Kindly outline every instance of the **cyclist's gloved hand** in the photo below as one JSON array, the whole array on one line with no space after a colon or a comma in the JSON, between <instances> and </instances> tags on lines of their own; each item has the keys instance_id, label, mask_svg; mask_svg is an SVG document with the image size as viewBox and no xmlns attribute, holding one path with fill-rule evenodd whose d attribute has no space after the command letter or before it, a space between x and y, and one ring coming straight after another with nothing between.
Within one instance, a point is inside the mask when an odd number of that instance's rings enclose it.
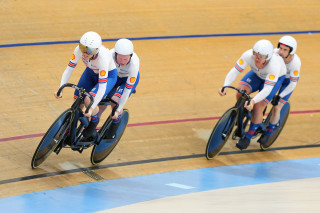
<instances>
[{"instance_id":1,"label":"cyclist's gloved hand","mask_svg":"<svg viewBox=\"0 0 320 213\"><path fill-rule=\"evenodd\" d=\"M273 103L271 104L275 106L278 105L279 102L281 98L279 95L277 95L272 99L271 103Z\"/></svg>"}]
</instances>

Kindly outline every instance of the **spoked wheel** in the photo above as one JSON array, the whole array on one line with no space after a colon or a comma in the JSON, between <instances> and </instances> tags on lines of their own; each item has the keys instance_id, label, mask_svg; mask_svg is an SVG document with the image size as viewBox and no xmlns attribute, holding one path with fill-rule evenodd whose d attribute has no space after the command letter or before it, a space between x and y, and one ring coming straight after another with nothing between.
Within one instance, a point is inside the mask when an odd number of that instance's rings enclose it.
<instances>
[{"instance_id":1,"label":"spoked wheel","mask_svg":"<svg viewBox=\"0 0 320 213\"><path fill-rule=\"evenodd\" d=\"M32 168L36 168L45 161L52 152L59 144L65 135L69 127L69 122L68 122L72 115L72 113L70 109L68 109L59 116L51 126L45 134L41 141L40 142L34 154L31 162L31 166Z\"/></svg>"},{"instance_id":2,"label":"spoked wheel","mask_svg":"<svg viewBox=\"0 0 320 213\"><path fill-rule=\"evenodd\" d=\"M212 159L217 155L218 155L221 150L227 141L231 133L236 122L237 110L236 108L231 108L225 112L219 120L217 124L215 126L211 134L207 144L206 151L206 157L208 160Z\"/></svg>"},{"instance_id":3,"label":"spoked wheel","mask_svg":"<svg viewBox=\"0 0 320 213\"><path fill-rule=\"evenodd\" d=\"M269 141L265 144L260 144L261 151L262 150L267 150L276 140L280 134L285 125L289 115L290 111L290 105L288 101L282 108L280 114L280 126L276 127L276 129L275 131L269 139ZM271 117L271 113L270 113L266 119L269 123L270 117L268 121L268 118L270 114ZM271 110L272 112L272 109Z\"/></svg>"},{"instance_id":4,"label":"spoked wheel","mask_svg":"<svg viewBox=\"0 0 320 213\"><path fill-rule=\"evenodd\" d=\"M112 120L111 119L107 119L107 120L102 127L99 132L99 134L101 138L99 145L95 145L92 150L91 157L91 162L94 166L95 165L99 163L105 159L113 150L116 146L120 140L123 134L128 123L129 117L129 113L127 109L124 109L122 114L121 117L120 124L117 130L115 139L104 139L112 122Z\"/></svg>"}]
</instances>

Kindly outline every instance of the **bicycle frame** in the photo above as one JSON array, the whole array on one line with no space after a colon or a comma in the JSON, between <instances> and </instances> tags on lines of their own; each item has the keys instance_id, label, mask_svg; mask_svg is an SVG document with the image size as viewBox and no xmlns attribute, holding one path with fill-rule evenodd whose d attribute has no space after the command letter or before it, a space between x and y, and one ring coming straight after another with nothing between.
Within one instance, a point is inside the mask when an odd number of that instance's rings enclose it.
<instances>
[{"instance_id":1,"label":"bicycle frame","mask_svg":"<svg viewBox=\"0 0 320 213\"><path fill-rule=\"evenodd\" d=\"M86 114L87 113L93 103L93 97L87 93L84 89L80 88L75 85L71 84L64 84L59 90L57 94L58 95L60 94L62 90L66 87L72 87L78 90L79 90L80 95L72 105L70 109L73 115L68 126L70 128L70 132L68 134L70 135L70 139L72 142L69 147L73 150L79 151L81 154L84 149L91 147L89 146L97 145L100 143L101 139L99 134L95 132L94 139L95 140L89 141L81 141L82 135L82 130L88 126L89 124L89 120L83 114L80 108L81 104L83 104L83 100L87 95L90 99L90 103L86 110ZM113 116L118 107L118 103L113 100L109 97L107 100L109 102L113 102L115 105L111 113ZM54 151L57 155L61 150L62 148L67 146L67 144L63 143L54 150ZM80 123L78 127L77 126L79 121L80 121Z\"/></svg>"},{"instance_id":2,"label":"bicycle frame","mask_svg":"<svg viewBox=\"0 0 320 213\"><path fill-rule=\"evenodd\" d=\"M237 130L235 131L241 138L244 134L245 129L251 117L251 113L244 107L246 102L246 101L250 101L250 96L244 91L234 87L230 86L222 87L222 93L225 88L231 88L238 91L241 95L237 101L234 107L229 108L220 118L216 124L208 140L206 148L206 157L208 160L212 159L217 155L218 155L221 150L227 141L234 128L235 125L237 125ZM246 119L243 123L244 117Z\"/></svg>"},{"instance_id":3,"label":"bicycle frame","mask_svg":"<svg viewBox=\"0 0 320 213\"><path fill-rule=\"evenodd\" d=\"M237 121L238 131L240 131L241 132L237 132L240 136L244 135L245 128L250 120L251 118L251 113L244 107L245 103L248 99L244 98L244 96L241 96L238 100L235 106L237 108L238 112ZM246 119L243 123L244 117Z\"/></svg>"},{"instance_id":4,"label":"bicycle frame","mask_svg":"<svg viewBox=\"0 0 320 213\"><path fill-rule=\"evenodd\" d=\"M75 85L67 83L60 87L57 93L58 98L65 87L71 87L78 90L80 94L69 109L65 110L53 123L42 138L35 151L31 161L31 168L36 168L44 162L52 152L59 153L63 147L70 148L75 151L79 151L81 154L84 149L94 146L91 156L91 161L94 165L105 159L112 151L119 141L128 122L129 116L128 110L124 109L125 118L122 124L122 130L120 130L118 137L112 141L102 140L106 131L112 121L110 116L99 131L95 133L95 138L89 139L82 137L82 130L89 125L89 121L82 111L81 106L86 96L90 97L90 103L87 107L85 115L91 107L93 102L93 97L83 89L78 87ZM113 116L118 107L118 103L110 99L115 105L112 111ZM101 140L103 143L101 148L100 144Z\"/></svg>"},{"instance_id":5,"label":"bicycle frame","mask_svg":"<svg viewBox=\"0 0 320 213\"><path fill-rule=\"evenodd\" d=\"M88 112L93 103L93 97L82 88L80 88L77 86L73 84L67 83L60 87L57 93L59 97L62 91L65 87L71 87L78 90L79 92L79 97L75 100L70 109L72 115L69 121L68 120L67 128L71 131L66 134L64 139L69 135L71 143L70 146L71 149L79 151L81 153L84 149L89 147L92 145L94 145L92 141L84 142L80 142L81 133L83 129L83 128L87 127L89 123L88 119L84 116L80 108L86 96L90 98L90 103L87 108L85 112L86 113ZM67 146L67 144L62 141L63 142L58 145L54 151L58 155L62 148ZM80 120L80 124L78 128L77 125Z\"/></svg>"},{"instance_id":6,"label":"bicycle frame","mask_svg":"<svg viewBox=\"0 0 320 213\"><path fill-rule=\"evenodd\" d=\"M219 119L214 128L208 140L205 153L208 160L214 159L213 158L218 155L224 146L233 130L236 124L237 128L233 133L232 138L234 141L238 137L242 138L245 134L246 128L248 124L251 119L251 112L246 109L245 105L248 100L249 103L251 99L245 90L241 90L237 88L231 86L227 86L222 88L222 93L225 88L231 88L238 91L241 95L238 99L235 105L227 110ZM280 122L280 127L267 142L268 143L262 144L260 143L261 150L266 150L272 145L279 135L288 117L290 109L290 104L287 102L281 111ZM266 127L270 119L272 112L272 108L271 111L268 115L263 121L261 126L257 129L256 134L262 133ZM263 113L265 114L267 108L265 108Z\"/></svg>"},{"instance_id":7,"label":"bicycle frame","mask_svg":"<svg viewBox=\"0 0 320 213\"><path fill-rule=\"evenodd\" d=\"M251 112L248 111L244 106L247 100L249 102L251 99L251 97L247 94L245 90L241 90L237 88L230 86L226 86L222 88L224 89L225 88L231 88L238 91L241 95L237 101L234 107L236 109L237 113L237 120L236 124L238 128L237 127L236 134L240 137L244 135L245 128L250 120L251 118ZM246 118L246 119L243 123L244 118Z\"/></svg>"}]
</instances>

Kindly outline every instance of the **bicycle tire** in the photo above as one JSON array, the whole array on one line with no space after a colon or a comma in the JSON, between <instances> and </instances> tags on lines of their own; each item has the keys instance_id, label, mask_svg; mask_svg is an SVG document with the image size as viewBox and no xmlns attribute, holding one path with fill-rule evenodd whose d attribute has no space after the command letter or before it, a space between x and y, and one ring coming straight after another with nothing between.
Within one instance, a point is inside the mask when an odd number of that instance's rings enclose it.
<instances>
[{"instance_id":1,"label":"bicycle tire","mask_svg":"<svg viewBox=\"0 0 320 213\"><path fill-rule=\"evenodd\" d=\"M214 157L218 155L223 147L227 141L235 125L237 116L237 108L230 108L222 115L217 123L214 128L211 134L206 147L206 158L209 160L213 159Z\"/></svg>"},{"instance_id":2,"label":"bicycle tire","mask_svg":"<svg viewBox=\"0 0 320 213\"><path fill-rule=\"evenodd\" d=\"M41 140L33 156L31 163L31 167L34 169L36 168L44 162L49 156L52 152L59 144L64 136L65 133L70 125L68 121L71 119L72 113L72 109L67 109L69 110L64 111L54 122L47 131Z\"/></svg>"},{"instance_id":3,"label":"bicycle tire","mask_svg":"<svg viewBox=\"0 0 320 213\"><path fill-rule=\"evenodd\" d=\"M101 162L107 157L109 156L119 142L125 130L128 123L129 117L129 111L126 109L124 109L121 118L119 127L118 127L116 135L117 135L116 139L112 140L108 139L104 139L106 133L112 122L112 120L111 119L107 119L107 120L102 127L99 132L99 134L101 138L101 140L99 144L94 146L91 153L91 162L94 166L95 165Z\"/></svg>"},{"instance_id":4,"label":"bicycle tire","mask_svg":"<svg viewBox=\"0 0 320 213\"><path fill-rule=\"evenodd\" d=\"M266 144L260 144L260 149L264 151L268 149L276 140L280 134L284 127L289 116L290 110L290 105L288 101L282 108L280 114L280 126L272 136ZM270 111L272 112L273 107ZM271 114L270 112L269 114ZM269 118L269 115L268 116Z\"/></svg>"}]
</instances>

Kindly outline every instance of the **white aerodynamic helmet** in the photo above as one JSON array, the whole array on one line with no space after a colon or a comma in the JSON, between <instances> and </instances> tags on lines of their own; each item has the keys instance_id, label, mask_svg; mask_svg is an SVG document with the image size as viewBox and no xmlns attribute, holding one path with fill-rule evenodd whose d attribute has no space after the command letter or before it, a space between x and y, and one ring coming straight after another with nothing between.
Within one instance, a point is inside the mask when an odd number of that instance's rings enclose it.
<instances>
[{"instance_id":1,"label":"white aerodynamic helmet","mask_svg":"<svg viewBox=\"0 0 320 213\"><path fill-rule=\"evenodd\" d=\"M92 54L94 55L98 53L100 48L102 45L102 40L99 34L95 32L89 31L82 36L79 43L79 47L80 49L83 53Z\"/></svg>"},{"instance_id":2,"label":"white aerodynamic helmet","mask_svg":"<svg viewBox=\"0 0 320 213\"><path fill-rule=\"evenodd\" d=\"M268 56L266 58L266 60L270 60L273 54L273 46L271 42L267 40L260 40L256 42L253 48L253 51L262 55Z\"/></svg>"},{"instance_id":3,"label":"white aerodynamic helmet","mask_svg":"<svg viewBox=\"0 0 320 213\"><path fill-rule=\"evenodd\" d=\"M290 52L288 52L292 55L295 54L295 53L297 49L297 43L295 39L291 36L284 36L279 40L278 45L278 49L280 46L280 44L282 44L290 48Z\"/></svg>"},{"instance_id":4,"label":"white aerodynamic helmet","mask_svg":"<svg viewBox=\"0 0 320 213\"><path fill-rule=\"evenodd\" d=\"M123 39L125 38L121 39L120 39L116 42L115 47L115 52L118 54L125 55L129 55L133 54L134 50L134 48L133 43L128 39Z\"/></svg>"}]
</instances>

